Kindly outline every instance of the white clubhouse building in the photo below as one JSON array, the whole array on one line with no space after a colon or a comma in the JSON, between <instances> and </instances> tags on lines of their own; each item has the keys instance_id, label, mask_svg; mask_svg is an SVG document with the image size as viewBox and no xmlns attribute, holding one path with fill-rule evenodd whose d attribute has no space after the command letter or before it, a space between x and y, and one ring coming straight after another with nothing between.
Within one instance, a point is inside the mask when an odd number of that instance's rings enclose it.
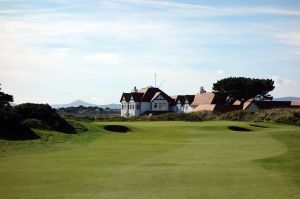
<instances>
[{"instance_id":1,"label":"white clubhouse building","mask_svg":"<svg viewBox=\"0 0 300 199\"><path fill-rule=\"evenodd\" d=\"M129 93L123 93L120 100L121 104L121 116L127 117L132 116L155 114L171 112L182 113L196 112L207 111L214 111L223 112L237 110L256 110L260 109L283 108L300 108L300 101L291 102L291 101L284 102L268 101L258 101L250 100L245 103L243 107L241 106L239 101L236 101L230 104L228 102L228 97L226 96L210 92L206 92L201 86L200 91L194 95L184 95L170 96L158 88L154 87L148 87L140 89L136 89L136 87Z\"/></svg>"},{"instance_id":2,"label":"white clubhouse building","mask_svg":"<svg viewBox=\"0 0 300 199\"><path fill-rule=\"evenodd\" d=\"M136 87L129 93L123 93L120 100L121 104L121 116L137 116L145 114L153 114L171 112L175 112L179 113L184 112L186 113L191 112L199 105L195 102L199 101L199 98L201 94L207 93L201 88L199 93L195 95L186 95L170 96L158 88L152 87L148 87L137 90ZM202 98L206 96L203 95Z\"/></svg>"}]
</instances>

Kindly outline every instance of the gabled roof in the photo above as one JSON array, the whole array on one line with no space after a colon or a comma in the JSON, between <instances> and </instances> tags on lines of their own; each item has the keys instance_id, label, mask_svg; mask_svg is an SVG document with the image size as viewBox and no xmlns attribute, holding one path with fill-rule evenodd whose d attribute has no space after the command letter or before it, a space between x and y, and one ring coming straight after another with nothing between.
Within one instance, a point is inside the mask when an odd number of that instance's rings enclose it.
<instances>
[{"instance_id":1,"label":"gabled roof","mask_svg":"<svg viewBox=\"0 0 300 199\"><path fill-rule=\"evenodd\" d=\"M195 95L186 95L185 97L189 105L191 105L193 102L195 98Z\"/></svg>"},{"instance_id":2,"label":"gabled roof","mask_svg":"<svg viewBox=\"0 0 300 199\"><path fill-rule=\"evenodd\" d=\"M300 101L292 101L291 104L291 106L296 107L300 107Z\"/></svg>"},{"instance_id":3,"label":"gabled roof","mask_svg":"<svg viewBox=\"0 0 300 199\"><path fill-rule=\"evenodd\" d=\"M194 109L193 110L192 112L210 111L226 112L228 111L239 110L242 108L240 106L234 105L217 104L201 104L199 105Z\"/></svg>"},{"instance_id":4,"label":"gabled roof","mask_svg":"<svg viewBox=\"0 0 300 199\"><path fill-rule=\"evenodd\" d=\"M133 92L132 91L131 96L135 102L137 102L141 101L142 97L143 97L143 93L135 93Z\"/></svg>"},{"instance_id":5,"label":"gabled roof","mask_svg":"<svg viewBox=\"0 0 300 199\"><path fill-rule=\"evenodd\" d=\"M146 88L142 88L137 91L140 93L145 93L146 92L148 88L153 88L151 87L144 87Z\"/></svg>"},{"instance_id":6,"label":"gabled roof","mask_svg":"<svg viewBox=\"0 0 300 199\"><path fill-rule=\"evenodd\" d=\"M156 99L157 97L161 95L161 92L156 92L152 99L150 100L152 101Z\"/></svg>"},{"instance_id":7,"label":"gabled roof","mask_svg":"<svg viewBox=\"0 0 300 199\"><path fill-rule=\"evenodd\" d=\"M265 109L282 108L291 108L292 106L292 105L291 101L257 101L251 100L253 101L248 101L244 103L244 107L243 108L244 110L248 108L251 104L255 104L258 109Z\"/></svg>"},{"instance_id":8,"label":"gabled roof","mask_svg":"<svg viewBox=\"0 0 300 199\"><path fill-rule=\"evenodd\" d=\"M185 103L185 96L183 95L178 95L175 100L176 105L178 102L182 105Z\"/></svg>"},{"instance_id":9,"label":"gabled roof","mask_svg":"<svg viewBox=\"0 0 300 199\"><path fill-rule=\"evenodd\" d=\"M248 107L250 106L250 105L253 101L253 99L249 99L251 100L246 101L243 106L243 110L244 110ZM239 102L238 100L240 106L241 103L240 100Z\"/></svg>"},{"instance_id":10,"label":"gabled roof","mask_svg":"<svg viewBox=\"0 0 300 199\"><path fill-rule=\"evenodd\" d=\"M133 97L134 101L139 102L150 102L160 95L162 95L168 102L173 103L174 101L172 98L158 88L152 87L147 87L141 89L137 91L139 92L123 93L123 94L120 101L121 102L123 97L125 97L126 102L129 102L131 97Z\"/></svg>"},{"instance_id":11,"label":"gabled roof","mask_svg":"<svg viewBox=\"0 0 300 199\"><path fill-rule=\"evenodd\" d=\"M121 97L120 102L122 102L124 96L126 102L129 102L131 97L131 93L123 93Z\"/></svg>"},{"instance_id":12,"label":"gabled roof","mask_svg":"<svg viewBox=\"0 0 300 199\"><path fill-rule=\"evenodd\" d=\"M152 87L148 87L148 88L141 89L141 91L144 91L144 96L143 94L142 101L145 102L150 102L153 97L156 93L161 91L160 89Z\"/></svg>"},{"instance_id":13,"label":"gabled roof","mask_svg":"<svg viewBox=\"0 0 300 199\"><path fill-rule=\"evenodd\" d=\"M197 106L201 104L225 104L226 100L226 96L221 95L210 92L206 92L208 93L203 93L195 95L194 100L192 104L193 106Z\"/></svg>"},{"instance_id":14,"label":"gabled roof","mask_svg":"<svg viewBox=\"0 0 300 199\"><path fill-rule=\"evenodd\" d=\"M192 104L193 100L194 102L195 95L178 95L177 97L176 95L175 101L176 105L178 102L182 105L184 105L186 102L187 101L189 105Z\"/></svg>"}]
</instances>

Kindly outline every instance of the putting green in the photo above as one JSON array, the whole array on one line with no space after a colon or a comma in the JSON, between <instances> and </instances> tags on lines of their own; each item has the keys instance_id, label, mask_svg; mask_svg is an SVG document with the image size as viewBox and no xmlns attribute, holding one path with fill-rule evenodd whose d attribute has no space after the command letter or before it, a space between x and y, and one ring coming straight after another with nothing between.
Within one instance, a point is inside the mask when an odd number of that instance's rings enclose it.
<instances>
[{"instance_id":1,"label":"putting green","mask_svg":"<svg viewBox=\"0 0 300 199\"><path fill-rule=\"evenodd\" d=\"M2 146L3 150L9 148L8 152L1 153L0 160L0 197L5 199L14 198L30 199L37 198L75 198L132 199L193 199L198 198L247 199L254 198L271 199L299 198L300 194L299 170L300 136L300 127L284 125L261 124L266 128L252 126L248 123L227 122L139 122L115 123L99 123L85 124L90 130L79 135L69 135L64 143L49 143L53 138L42 141L27 141L17 145L5 142L12 146ZM129 127L130 133L112 133L101 128L107 124L112 125L121 125ZM249 129L252 131L231 131L227 126L236 126Z\"/></svg>"}]
</instances>

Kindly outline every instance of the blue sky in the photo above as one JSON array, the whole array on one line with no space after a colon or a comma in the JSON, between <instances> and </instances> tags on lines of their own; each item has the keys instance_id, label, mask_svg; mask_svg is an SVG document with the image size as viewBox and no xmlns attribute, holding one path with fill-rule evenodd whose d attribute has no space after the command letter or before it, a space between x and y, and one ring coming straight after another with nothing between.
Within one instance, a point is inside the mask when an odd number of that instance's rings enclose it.
<instances>
[{"instance_id":1,"label":"blue sky","mask_svg":"<svg viewBox=\"0 0 300 199\"><path fill-rule=\"evenodd\" d=\"M16 0L0 0L0 82L4 91L13 94L16 102L65 103L78 99L98 104L117 103L123 91L130 91L135 85L139 88L154 84L154 73L158 73L158 84L163 83L160 88L170 95L197 93L201 85L210 91L213 83L220 79L231 76L240 76L264 78L273 78L276 84L276 90L272 93L275 97L288 96L300 96L300 0L254 0L248 1L198 0L164 0L160 1L150 0L114 0L106 1L96 0L90 1L72 0L30 0L26 1Z\"/></svg>"}]
</instances>

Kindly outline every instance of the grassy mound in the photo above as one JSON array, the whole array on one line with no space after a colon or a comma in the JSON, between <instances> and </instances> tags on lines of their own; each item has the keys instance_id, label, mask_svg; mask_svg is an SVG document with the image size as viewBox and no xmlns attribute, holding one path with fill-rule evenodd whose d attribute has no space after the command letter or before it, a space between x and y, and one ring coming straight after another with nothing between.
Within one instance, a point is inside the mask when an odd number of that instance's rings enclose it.
<instances>
[{"instance_id":1,"label":"grassy mound","mask_svg":"<svg viewBox=\"0 0 300 199\"><path fill-rule=\"evenodd\" d=\"M0 109L0 137L1 139L12 140L27 140L38 139L39 137L38 135L25 125L23 124L22 123L21 119L18 114L17 114L10 109Z\"/></svg>"},{"instance_id":2,"label":"grassy mound","mask_svg":"<svg viewBox=\"0 0 300 199\"><path fill-rule=\"evenodd\" d=\"M82 132L86 132L88 129L81 123L77 121L71 120L67 120L68 123L74 128L76 132L80 133Z\"/></svg>"},{"instance_id":3,"label":"grassy mound","mask_svg":"<svg viewBox=\"0 0 300 199\"><path fill-rule=\"evenodd\" d=\"M21 104L14 107L14 111L18 114L19 114L23 121L31 128L40 128L46 130L52 130L61 132L66 133L76 133L74 127L69 124L66 120L56 113L55 109L53 109L47 104L37 104L28 103L24 104Z\"/></svg>"}]
</instances>

